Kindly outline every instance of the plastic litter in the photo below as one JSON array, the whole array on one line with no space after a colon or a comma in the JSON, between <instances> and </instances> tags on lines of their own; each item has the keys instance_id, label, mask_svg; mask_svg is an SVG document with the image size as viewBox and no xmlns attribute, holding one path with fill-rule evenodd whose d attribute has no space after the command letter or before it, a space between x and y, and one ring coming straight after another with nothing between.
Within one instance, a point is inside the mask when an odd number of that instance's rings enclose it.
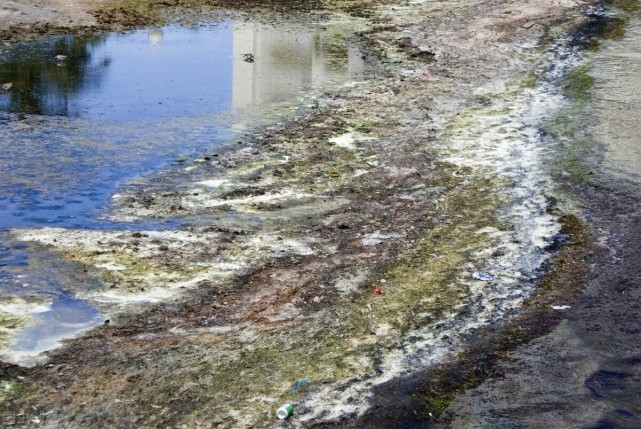
<instances>
[{"instance_id":1,"label":"plastic litter","mask_svg":"<svg viewBox=\"0 0 641 429\"><path fill-rule=\"evenodd\" d=\"M374 288L373 292L376 294L380 295L381 293L382 295L382 291L381 289L377 287L378 288Z\"/></svg>"},{"instance_id":2,"label":"plastic litter","mask_svg":"<svg viewBox=\"0 0 641 429\"><path fill-rule=\"evenodd\" d=\"M307 381L309 380L303 379L293 385L293 386L290 390L291 394L292 393L296 392L299 389L309 384L311 382Z\"/></svg>"},{"instance_id":3,"label":"plastic litter","mask_svg":"<svg viewBox=\"0 0 641 429\"><path fill-rule=\"evenodd\" d=\"M555 310L564 310L572 308L568 305L552 305L551 308Z\"/></svg>"},{"instance_id":4,"label":"plastic litter","mask_svg":"<svg viewBox=\"0 0 641 429\"><path fill-rule=\"evenodd\" d=\"M285 419L292 415L293 413L294 408L292 404L284 404L283 406L279 408L276 412L276 416L280 419Z\"/></svg>"},{"instance_id":5,"label":"plastic litter","mask_svg":"<svg viewBox=\"0 0 641 429\"><path fill-rule=\"evenodd\" d=\"M495 280L495 277L489 274L477 271L472 274L473 278L478 280L490 282Z\"/></svg>"}]
</instances>

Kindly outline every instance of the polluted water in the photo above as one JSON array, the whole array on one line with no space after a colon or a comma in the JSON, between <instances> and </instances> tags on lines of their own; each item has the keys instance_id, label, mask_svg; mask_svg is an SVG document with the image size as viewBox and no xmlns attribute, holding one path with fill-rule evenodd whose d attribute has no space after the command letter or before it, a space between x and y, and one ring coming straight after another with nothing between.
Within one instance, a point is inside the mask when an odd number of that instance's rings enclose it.
<instances>
[{"instance_id":1,"label":"polluted water","mask_svg":"<svg viewBox=\"0 0 641 429\"><path fill-rule=\"evenodd\" d=\"M106 219L110 197L130 181L163 168L172 168L230 142L243 131L294 112L314 90L340 86L365 79L369 69L358 49L348 43L349 31L324 25L271 25L225 20L189 28L175 26L126 32L52 36L13 45L0 52L0 165L3 179L0 188L0 321L3 325L0 354L6 360L29 365L43 351L54 348L60 340L102 323L109 315L95 304L82 298L86 291L103 286L100 279L83 266L66 261L43 246L27 245L16 239L13 230L46 227L116 230L175 229L179 223L172 220L117 222Z\"/></svg>"}]
</instances>

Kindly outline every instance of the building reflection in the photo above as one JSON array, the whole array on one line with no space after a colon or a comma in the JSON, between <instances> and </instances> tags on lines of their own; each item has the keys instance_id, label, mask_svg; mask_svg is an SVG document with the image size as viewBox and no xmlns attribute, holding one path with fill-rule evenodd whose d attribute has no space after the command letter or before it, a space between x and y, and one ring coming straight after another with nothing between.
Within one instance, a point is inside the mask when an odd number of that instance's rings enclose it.
<instances>
[{"instance_id":1,"label":"building reflection","mask_svg":"<svg viewBox=\"0 0 641 429\"><path fill-rule=\"evenodd\" d=\"M157 45L162 42L164 35L163 31L159 29L155 29L148 32L148 38L152 45Z\"/></svg>"},{"instance_id":2,"label":"building reflection","mask_svg":"<svg viewBox=\"0 0 641 429\"><path fill-rule=\"evenodd\" d=\"M332 81L339 82L362 79L365 66L360 51L346 43L345 38L340 34L320 29L305 32L287 31L260 24L241 24L234 29L233 38L233 64L232 105L235 109L284 101L294 98L304 90ZM253 61L247 61L247 54L253 54Z\"/></svg>"}]
</instances>

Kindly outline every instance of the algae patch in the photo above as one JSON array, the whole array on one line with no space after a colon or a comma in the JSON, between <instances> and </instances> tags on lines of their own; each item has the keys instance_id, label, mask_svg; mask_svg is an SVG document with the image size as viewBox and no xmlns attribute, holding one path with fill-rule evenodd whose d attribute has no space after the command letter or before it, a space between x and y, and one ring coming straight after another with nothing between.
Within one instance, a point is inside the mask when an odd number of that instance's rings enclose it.
<instances>
[{"instance_id":1,"label":"algae patch","mask_svg":"<svg viewBox=\"0 0 641 429\"><path fill-rule=\"evenodd\" d=\"M595 80L589 73L591 69L589 65L583 65L571 69L568 73L562 88L564 94L572 98L576 103L587 103L591 101L592 97L592 90Z\"/></svg>"},{"instance_id":2,"label":"algae patch","mask_svg":"<svg viewBox=\"0 0 641 429\"><path fill-rule=\"evenodd\" d=\"M565 105L542 125L542 130L555 141L555 147L549 163L549 168L553 173L568 177L573 181L580 184L587 184L592 180L593 170L588 160L590 152L595 148L595 141L588 131L589 120L586 111L590 109L589 104L593 97L593 88L595 81L590 72L592 68L590 64L585 64L571 69L563 80L562 90L569 98L569 103Z\"/></svg>"}]
</instances>

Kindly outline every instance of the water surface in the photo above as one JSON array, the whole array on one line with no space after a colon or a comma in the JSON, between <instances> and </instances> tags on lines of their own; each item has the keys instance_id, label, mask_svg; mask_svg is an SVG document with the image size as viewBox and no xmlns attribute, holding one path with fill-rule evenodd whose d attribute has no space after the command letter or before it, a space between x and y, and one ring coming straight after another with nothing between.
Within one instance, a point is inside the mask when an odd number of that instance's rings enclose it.
<instances>
[{"instance_id":1,"label":"water surface","mask_svg":"<svg viewBox=\"0 0 641 429\"><path fill-rule=\"evenodd\" d=\"M91 36L68 36L49 38L17 46L0 57L0 82L11 83L11 88L0 93L0 168L3 180L0 186L0 228L40 225L79 227L105 226L96 223L105 203L118 184L173 161L188 159L230 139L234 131L271 114L284 102L296 100L313 88L361 79L365 68L360 53L346 43L344 33L321 28L276 28L255 24L224 22L217 25L192 29L178 27Z\"/></svg>"},{"instance_id":2,"label":"water surface","mask_svg":"<svg viewBox=\"0 0 641 429\"><path fill-rule=\"evenodd\" d=\"M604 142L604 168L619 177L641 184L641 104L641 44L641 19L635 17L626 27L626 34L623 39L604 43L602 49L596 54L592 73L595 77L595 106L599 125L596 129L600 141Z\"/></svg>"}]
</instances>

